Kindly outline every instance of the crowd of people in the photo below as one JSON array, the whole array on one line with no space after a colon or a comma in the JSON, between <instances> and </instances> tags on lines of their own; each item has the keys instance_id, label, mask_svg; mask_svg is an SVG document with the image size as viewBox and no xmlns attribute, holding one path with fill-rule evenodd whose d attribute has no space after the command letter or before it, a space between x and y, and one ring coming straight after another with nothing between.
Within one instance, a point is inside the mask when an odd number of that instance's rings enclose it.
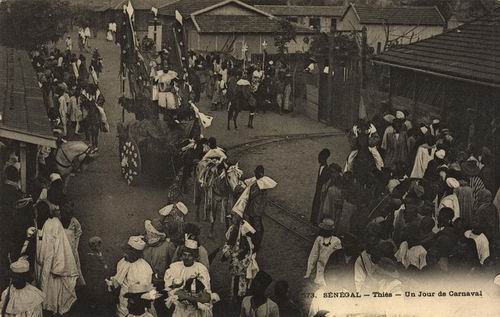
<instances>
[{"instance_id":1,"label":"crowd of people","mask_svg":"<svg viewBox=\"0 0 500 317\"><path fill-rule=\"evenodd\" d=\"M449 285L474 274L489 276L494 273L498 257L500 198L495 162L497 153L491 151L498 146L494 119L491 133L468 144L461 143L440 119L434 119L431 124L414 125L408 118L409 112L399 110L380 113L371 120L361 119L348 133L351 151L344 166L327 162L331 152L326 148L318 154L319 169L310 222L320 230L308 259L306 279L314 277L313 281L319 288L317 299L313 300L309 316L313 316L321 310L328 311L332 304L322 297L323 292L346 290L363 294L374 292L400 293L412 289L424 289L438 282ZM428 282L431 275L434 283Z\"/></svg>"},{"instance_id":2,"label":"crowd of people","mask_svg":"<svg viewBox=\"0 0 500 317\"><path fill-rule=\"evenodd\" d=\"M188 207L181 201L176 201L160 209L156 218L144 221L144 234L136 236L131 236L123 248L123 257L117 264L114 270L103 253L103 240L96 235L88 240L89 253L81 263L78 249L83 228L73 214L74 206L64 193L61 177L55 173L50 175L51 183L48 189L44 189L36 201L29 197L22 198L18 188L4 188L16 210L11 226L9 239L12 243L10 258L17 259L10 264L11 283L3 292L0 306L8 317L26 314L33 316L42 316L43 310L57 316L69 313L78 299L87 314L97 316L213 316L213 305L221 300L211 287L209 267L216 254L209 254L200 240L200 226L186 222ZM276 282L274 301L267 297L266 291L273 279L259 267L255 259L263 237L262 214L265 203L262 198L267 190L275 186L275 182L264 174L263 166L258 166L254 177L240 183L239 198L231 212L227 215L229 219L221 260L229 264L228 274L231 278L230 308L226 306L222 310L232 309L232 313L242 316L300 316L300 311L288 296L288 285L286 281ZM217 161L223 164L216 155L222 151L218 148L203 152L203 160ZM17 171L12 167L7 169L7 176L14 182ZM9 204L3 199L3 207L8 208ZM210 144L217 142L211 137Z\"/></svg>"},{"instance_id":3,"label":"crowd of people","mask_svg":"<svg viewBox=\"0 0 500 317\"><path fill-rule=\"evenodd\" d=\"M40 192L25 194L19 188L19 168L13 164L5 169L6 181L2 189L2 210L11 216L5 227L9 241L10 283L2 282L1 306L3 315L65 315L71 312L77 302L91 315L146 316L213 316L213 305L221 299L211 288L209 268L216 253L210 255L200 242L200 227L193 223L185 223L188 208L180 200L173 200L158 212L158 217L144 222L144 235L130 237L124 247L123 257L116 265L115 271L109 264L103 251L103 240L95 235L88 240L89 253L80 259L79 249L82 227L73 213L75 204L65 194L62 176L52 171L48 175L48 183ZM266 203L266 192L277 184L265 175L263 166L257 166L253 178L238 182L234 195L235 204L230 211L220 216L226 224L225 242L221 248L222 258L229 266L228 274L231 278L231 308L234 314L276 316L298 316L300 311L288 296L288 282L277 281L274 301L267 297L266 290L273 280L268 274L260 270L255 257L260 248L264 232L262 218ZM102 59L96 49L88 67L83 53L78 56L74 53L71 38L65 39L66 51L62 52L55 47L51 52L44 46L31 52L33 66L38 76L48 116L62 143L74 139L83 131L93 151L97 151L99 131L105 130L106 119L103 107L105 100L99 88L99 75L102 70ZM159 117L173 117L182 121L178 107L183 103L193 104L197 99L193 91L197 81L190 76L180 79L167 61L170 54L164 54L158 59L164 71L152 67L152 89L156 91ZM184 167L214 164L217 174L226 172L229 165L225 154L213 138L199 139L187 150L189 159ZM256 65L254 69L246 70L254 76L249 82L240 68L240 85L247 88L248 94L240 96L246 103L256 92L249 89L265 82L264 72ZM234 79L237 68L223 66L216 72L225 72ZM175 92L175 107L171 107L171 92ZM195 110L198 119L208 118ZM222 88L222 75L216 85ZM220 89L218 99L226 93ZM253 111L248 125L252 127ZM200 62L197 68L204 68Z\"/></svg>"},{"instance_id":4,"label":"crowd of people","mask_svg":"<svg viewBox=\"0 0 500 317\"><path fill-rule=\"evenodd\" d=\"M254 115L259 111L263 113L272 109L276 109L281 113L293 111L292 90L292 78L291 71L288 66L280 60L274 61L270 59L265 64L259 63L243 63L230 57L213 53L204 54L189 52L189 72L184 78L177 78L177 72L171 67L177 63L171 59L176 57L166 46L163 50L152 55L149 65L151 71L150 76L153 83L153 100L157 102L160 114L179 108L188 101L187 95L194 103L198 103L203 92L210 102L212 111L224 110L228 112L227 130L231 129L229 122L233 121L234 128L237 129L237 120L239 112L247 109L249 113L247 128L253 128ZM188 85L186 94L181 91Z\"/></svg>"},{"instance_id":5,"label":"crowd of people","mask_svg":"<svg viewBox=\"0 0 500 317\"><path fill-rule=\"evenodd\" d=\"M37 74L40 87L42 91L45 106L50 120L56 132L64 139L78 139L77 135L84 133L86 139L96 151L98 146L98 136L100 131L110 132L104 108L105 99L99 88L99 77L103 70L103 60L98 50L94 49L89 65L84 54L77 55L72 49L72 45L66 42L66 51L62 52L56 47L50 52L45 45L31 52L33 66Z\"/></svg>"},{"instance_id":6,"label":"crowd of people","mask_svg":"<svg viewBox=\"0 0 500 317\"><path fill-rule=\"evenodd\" d=\"M42 310L57 315L62 315L69 312L76 300L76 288L85 286L89 280L94 283L91 272L83 277L78 250L82 229L80 223L73 215L74 205L65 194L62 176L58 172L54 151L41 147L39 151L37 186L30 186L28 194L22 191L20 185L20 165L18 156L13 152L3 170L4 182L1 189L1 203L2 217L1 228L3 240L1 254L1 287L3 291L1 301L2 316L42 316ZM105 100L99 88L99 76L103 69L103 62L98 50L94 50L91 61L88 68L84 52L88 46L80 46L80 55L75 52L70 35L64 41L66 50L62 51L57 48L50 49L44 44L30 51L31 62L37 77L47 115L54 133L58 138L58 146L71 141L80 139L80 134L85 134L86 142L91 145L91 152L98 152L98 131L110 131L104 109ZM10 285L5 273L10 268ZM96 248L95 259L102 258Z\"/></svg>"}]
</instances>

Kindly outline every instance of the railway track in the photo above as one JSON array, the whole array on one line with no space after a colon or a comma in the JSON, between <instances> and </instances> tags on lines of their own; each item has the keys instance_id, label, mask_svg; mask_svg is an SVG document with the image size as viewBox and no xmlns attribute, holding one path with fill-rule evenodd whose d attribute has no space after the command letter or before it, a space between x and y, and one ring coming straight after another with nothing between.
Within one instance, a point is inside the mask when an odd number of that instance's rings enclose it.
<instances>
[{"instance_id":1,"label":"railway track","mask_svg":"<svg viewBox=\"0 0 500 317\"><path fill-rule=\"evenodd\" d=\"M311 242L314 238L311 233L316 234L316 228L310 224L307 220L301 217L285 206L272 199L268 199L268 203L272 206L274 210L267 210L265 216L282 227L287 231L292 233L302 239ZM308 139L313 139L331 137L342 137L346 134L342 132L321 132L319 133L291 134L283 135L266 135L258 137L253 140L240 144L228 147L227 150L231 157L239 157L244 153L253 149L264 146L276 143L294 141Z\"/></svg>"}]
</instances>

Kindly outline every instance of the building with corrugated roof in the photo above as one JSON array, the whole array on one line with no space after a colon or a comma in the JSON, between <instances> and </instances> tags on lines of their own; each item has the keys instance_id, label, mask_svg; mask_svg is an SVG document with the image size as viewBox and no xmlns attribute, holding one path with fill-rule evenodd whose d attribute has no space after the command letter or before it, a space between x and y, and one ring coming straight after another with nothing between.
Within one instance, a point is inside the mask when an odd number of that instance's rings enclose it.
<instances>
[{"instance_id":1,"label":"building with corrugated roof","mask_svg":"<svg viewBox=\"0 0 500 317\"><path fill-rule=\"evenodd\" d=\"M440 34L446 29L446 22L444 18L437 7L372 7L350 4L346 9L341 20L337 25L337 30L348 31L356 30L360 31L363 27L367 27L367 43L377 54L394 45L408 44Z\"/></svg>"},{"instance_id":2,"label":"building with corrugated roof","mask_svg":"<svg viewBox=\"0 0 500 317\"><path fill-rule=\"evenodd\" d=\"M372 58L373 62L386 67L390 76L389 95L392 99L402 97L406 99L406 105L417 121L428 122L430 114L440 117L450 128L457 139L466 142L471 139L479 140L488 135L492 118L499 118L500 84L500 6L492 13L436 36L411 44L393 48ZM500 140L496 141L496 148L500 146Z\"/></svg>"},{"instance_id":3,"label":"building with corrugated roof","mask_svg":"<svg viewBox=\"0 0 500 317\"><path fill-rule=\"evenodd\" d=\"M267 53L272 54L276 53L277 49L274 44L274 38L282 29L278 18L271 14L238 0L181 0L160 8L159 14L166 35L175 20L176 9L183 16L184 24L186 28L188 49L203 52L223 52L239 58L243 57L242 48L247 47L246 56L249 57L253 54L261 54L265 48ZM295 24L297 39L288 44L288 52L293 53L309 49L308 41L303 39L315 33L312 29Z\"/></svg>"},{"instance_id":4,"label":"building with corrugated roof","mask_svg":"<svg viewBox=\"0 0 500 317\"><path fill-rule=\"evenodd\" d=\"M0 139L4 144L8 144L8 150L16 152L21 164L20 172L22 189L26 190L27 184L37 175L37 160L38 146L56 147L56 142L44 103L41 90L36 75L26 51L0 46Z\"/></svg>"}]
</instances>

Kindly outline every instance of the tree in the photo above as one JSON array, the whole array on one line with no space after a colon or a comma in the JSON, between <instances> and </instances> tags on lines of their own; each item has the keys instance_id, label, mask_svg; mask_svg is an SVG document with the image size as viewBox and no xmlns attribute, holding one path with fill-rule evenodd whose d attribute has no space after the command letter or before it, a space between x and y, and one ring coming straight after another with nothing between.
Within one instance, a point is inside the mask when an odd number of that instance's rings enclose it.
<instances>
[{"instance_id":1,"label":"tree","mask_svg":"<svg viewBox=\"0 0 500 317\"><path fill-rule=\"evenodd\" d=\"M359 56L361 44L361 36L355 33L339 33L341 32L335 34L334 41L335 41L334 58L336 62L343 62L355 56ZM328 59L329 51L329 36L325 33L317 33L312 40L309 52L310 54L320 61L325 61L325 65ZM366 50L369 54L373 53L373 49L367 46Z\"/></svg>"},{"instance_id":2,"label":"tree","mask_svg":"<svg viewBox=\"0 0 500 317\"><path fill-rule=\"evenodd\" d=\"M294 41L295 41L296 37L296 32L295 28L289 21L282 19L279 20L280 26L280 30L274 39L275 45L277 48L278 52L281 56L288 52L287 51L287 46L289 42Z\"/></svg>"},{"instance_id":3,"label":"tree","mask_svg":"<svg viewBox=\"0 0 500 317\"><path fill-rule=\"evenodd\" d=\"M96 26L92 24L95 24L92 18L92 12L88 6L82 5L77 5L72 7L72 15L73 21L76 26L84 27L89 26Z\"/></svg>"},{"instance_id":4,"label":"tree","mask_svg":"<svg viewBox=\"0 0 500 317\"><path fill-rule=\"evenodd\" d=\"M4 45L26 49L31 49L38 45L58 41L69 29L71 17L71 11L68 3L60 0L15 0L3 2L0 8L0 28L1 32L0 43Z\"/></svg>"}]
</instances>

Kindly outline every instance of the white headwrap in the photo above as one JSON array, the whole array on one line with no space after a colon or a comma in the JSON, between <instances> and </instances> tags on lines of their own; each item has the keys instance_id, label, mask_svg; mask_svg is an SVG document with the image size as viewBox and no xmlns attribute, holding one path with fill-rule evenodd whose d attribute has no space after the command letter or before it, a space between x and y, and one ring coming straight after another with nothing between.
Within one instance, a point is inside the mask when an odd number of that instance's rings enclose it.
<instances>
[{"instance_id":1,"label":"white headwrap","mask_svg":"<svg viewBox=\"0 0 500 317\"><path fill-rule=\"evenodd\" d=\"M444 158L446 154L445 150L443 149L441 149L435 152L435 156L440 159L444 159Z\"/></svg>"},{"instance_id":2,"label":"white headwrap","mask_svg":"<svg viewBox=\"0 0 500 317\"><path fill-rule=\"evenodd\" d=\"M142 236L131 236L128 241L128 245L134 249L140 251L144 250L146 246L146 244Z\"/></svg>"},{"instance_id":3,"label":"white headwrap","mask_svg":"<svg viewBox=\"0 0 500 317\"><path fill-rule=\"evenodd\" d=\"M178 202L178 203L174 205L175 204L168 205L159 210L159 214L163 216L166 216L170 214L173 210L173 209L175 205L175 208L185 215L187 215L188 211L187 205L186 207L182 202Z\"/></svg>"},{"instance_id":4,"label":"white headwrap","mask_svg":"<svg viewBox=\"0 0 500 317\"><path fill-rule=\"evenodd\" d=\"M449 187L454 189L460 187L460 183L454 178L450 178L452 177L446 179L446 182Z\"/></svg>"}]
</instances>

